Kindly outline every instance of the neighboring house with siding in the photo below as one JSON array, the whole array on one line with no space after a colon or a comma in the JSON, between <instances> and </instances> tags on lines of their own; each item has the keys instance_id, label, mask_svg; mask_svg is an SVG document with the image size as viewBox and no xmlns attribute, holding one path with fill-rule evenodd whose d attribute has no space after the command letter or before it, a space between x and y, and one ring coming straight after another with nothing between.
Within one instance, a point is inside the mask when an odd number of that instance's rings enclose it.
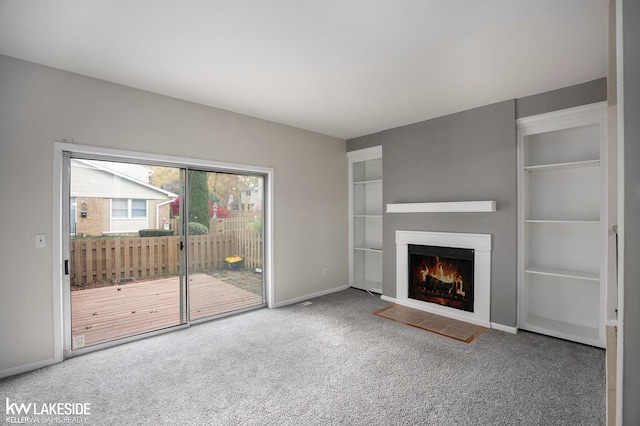
<instances>
[{"instance_id":1,"label":"neighboring house with siding","mask_svg":"<svg viewBox=\"0 0 640 426\"><path fill-rule=\"evenodd\" d=\"M262 189L260 185L256 187L251 187L240 191L240 195L239 199L234 198L231 194L228 205L229 210L248 211L262 211Z\"/></svg>"},{"instance_id":2,"label":"neighboring house with siding","mask_svg":"<svg viewBox=\"0 0 640 426\"><path fill-rule=\"evenodd\" d=\"M70 193L71 197L70 216L72 234L96 236L107 234L122 234L137 233L139 229L162 228L169 223L170 215L169 203L175 199L177 195L152 185L148 182L152 171L141 165L126 163L71 159L71 184Z\"/></svg>"}]
</instances>

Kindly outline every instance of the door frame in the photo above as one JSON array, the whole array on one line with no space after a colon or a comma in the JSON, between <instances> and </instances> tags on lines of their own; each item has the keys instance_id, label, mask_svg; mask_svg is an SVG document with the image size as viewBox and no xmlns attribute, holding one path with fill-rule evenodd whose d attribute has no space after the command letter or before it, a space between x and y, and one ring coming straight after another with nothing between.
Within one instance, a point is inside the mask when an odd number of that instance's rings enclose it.
<instances>
[{"instance_id":1,"label":"door frame","mask_svg":"<svg viewBox=\"0 0 640 426\"><path fill-rule=\"evenodd\" d=\"M53 267L53 319L54 361L59 362L66 358L85 353L172 331L190 326L190 322L169 328L71 351L71 316L69 276L65 274L65 257L69 250L68 244L69 228L68 217L70 208L63 201L68 195L69 182L64 182L65 152L71 152L77 155L87 155L94 159L112 161L121 159L163 166L196 168L222 172L256 174L264 177L263 212L263 234L264 264L263 268L264 286L267 307L274 308L274 281L273 254L274 250L273 223L274 168L245 165L192 158L97 147L57 141L54 144L53 190L53 220L52 245Z\"/></svg>"}]
</instances>

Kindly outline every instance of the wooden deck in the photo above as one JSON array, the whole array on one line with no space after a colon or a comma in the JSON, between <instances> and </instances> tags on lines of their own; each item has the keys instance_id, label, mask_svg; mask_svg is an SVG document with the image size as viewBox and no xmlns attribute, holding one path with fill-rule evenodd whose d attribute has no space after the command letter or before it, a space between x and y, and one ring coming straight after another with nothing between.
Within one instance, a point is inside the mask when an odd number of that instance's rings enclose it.
<instances>
[{"instance_id":1,"label":"wooden deck","mask_svg":"<svg viewBox=\"0 0 640 426\"><path fill-rule=\"evenodd\" d=\"M72 314L72 340L74 349L84 346L88 346L181 324L179 281L177 277L77 291L71 292ZM196 320L262 304L262 297L248 291L205 274L195 274L190 277L190 320ZM79 342L84 338L84 343Z\"/></svg>"}]
</instances>

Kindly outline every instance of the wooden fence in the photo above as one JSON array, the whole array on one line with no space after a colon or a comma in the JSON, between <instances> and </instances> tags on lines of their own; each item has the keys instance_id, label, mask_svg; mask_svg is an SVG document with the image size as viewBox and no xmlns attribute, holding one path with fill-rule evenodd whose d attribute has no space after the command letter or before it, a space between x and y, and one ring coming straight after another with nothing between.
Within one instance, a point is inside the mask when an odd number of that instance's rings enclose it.
<instances>
[{"instance_id":1,"label":"wooden fence","mask_svg":"<svg viewBox=\"0 0 640 426\"><path fill-rule=\"evenodd\" d=\"M145 279L177 274L179 270L179 236L169 237L132 237L90 240L76 240L71 242L71 284L102 282L115 282L124 278ZM191 236L188 240L188 246L191 272L210 271L225 268L224 258L231 256L242 256L244 260L244 268L250 270L262 267L262 236L258 232L244 229L215 234Z\"/></svg>"},{"instance_id":2,"label":"wooden fence","mask_svg":"<svg viewBox=\"0 0 640 426\"><path fill-rule=\"evenodd\" d=\"M233 216L228 218L210 218L209 234L216 234L238 230L247 229L249 224L255 214L248 214L244 212L240 212ZM179 225L179 219L173 218L169 220L170 229L177 230Z\"/></svg>"}]
</instances>

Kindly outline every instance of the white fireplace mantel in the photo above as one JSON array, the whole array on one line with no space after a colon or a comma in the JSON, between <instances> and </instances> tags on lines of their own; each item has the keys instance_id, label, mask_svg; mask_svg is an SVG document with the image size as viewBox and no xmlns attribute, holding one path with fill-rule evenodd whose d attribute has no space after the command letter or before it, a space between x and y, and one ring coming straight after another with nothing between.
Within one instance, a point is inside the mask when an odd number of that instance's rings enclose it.
<instances>
[{"instance_id":1,"label":"white fireplace mantel","mask_svg":"<svg viewBox=\"0 0 640 426\"><path fill-rule=\"evenodd\" d=\"M493 212L497 211L497 201L462 201L460 202L437 202L415 203L403 203L387 204L387 213L419 213L442 212Z\"/></svg>"}]
</instances>

